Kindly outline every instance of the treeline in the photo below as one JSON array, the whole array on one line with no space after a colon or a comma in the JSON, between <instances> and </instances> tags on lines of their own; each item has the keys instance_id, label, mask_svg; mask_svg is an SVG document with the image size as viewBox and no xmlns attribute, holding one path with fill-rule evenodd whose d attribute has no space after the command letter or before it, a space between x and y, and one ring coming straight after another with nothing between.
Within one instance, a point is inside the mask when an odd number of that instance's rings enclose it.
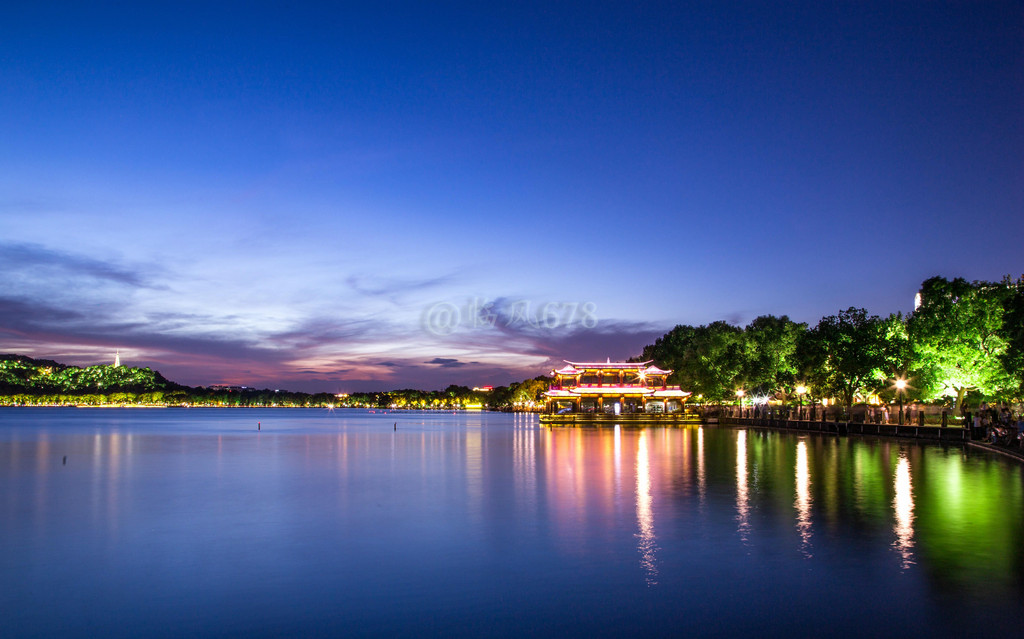
<instances>
[{"instance_id":1,"label":"treeline","mask_svg":"<svg viewBox=\"0 0 1024 639\"><path fill-rule=\"evenodd\" d=\"M828 399L849 405L875 397L891 402L902 391L909 400L952 402L956 410L966 401L1019 401L1022 395L1024 355L1024 279L986 282L934 277L922 283L918 308L908 316L893 314L885 318L870 315L862 308L851 308L821 319L813 328L785 317L760 316L743 328L720 322L699 326L680 325L643 350L641 358L675 370L669 381L693 392L698 402L736 401L741 390L745 397L765 396L786 402ZM906 380L906 389L899 391L895 382Z\"/></svg>"},{"instance_id":2,"label":"treeline","mask_svg":"<svg viewBox=\"0 0 1024 639\"><path fill-rule=\"evenodd\" d=\"M289 391L238 387L190 387L173 383L152 369L104 365L80 367L66 365L50 360L40 360L18 355L0 355L0 405L72 405L95 406L140 405L164 406L169 405L259 407L354 407L388 409L445 409L486 408L504 410L534 408L550 379L542 377L497 387L490 391L479 391L463 386L451 385L441 391L425 391L413 389L349 394L338 396L328 393L313 394Z\"/></svg>"},{"instance_id":3,"label":"treeline","mask_svg":"<svg viewBox=\"0 0 1024 639\"><path fill-rule=\"evenodd\" d=\"M172 391L188 388L165 379L160 373L147 368L101 365L85 367L70 366L50 360L40 360L18 355L0 355L0 394L6 395L19 393L37 395L84 394L139 393Z\"/></svg>"},{"instance_id":4,"label":"treeline","mask_svg":"<svg viewBox=\"0 0 1024 639\"><path fill-rule=\"evenodd\" d=\"M520 382L515 382L507 386L498 386L489 391L475 390L465 386L451 385L440 391L426 391L410 389L370 393L355 393L335 400L339 405L349 407L386 408L447 409L484 408L495 410L529 410L543 403L541 395L547 388L552 379L542 376Z\"/></svg>"}]
</instances>

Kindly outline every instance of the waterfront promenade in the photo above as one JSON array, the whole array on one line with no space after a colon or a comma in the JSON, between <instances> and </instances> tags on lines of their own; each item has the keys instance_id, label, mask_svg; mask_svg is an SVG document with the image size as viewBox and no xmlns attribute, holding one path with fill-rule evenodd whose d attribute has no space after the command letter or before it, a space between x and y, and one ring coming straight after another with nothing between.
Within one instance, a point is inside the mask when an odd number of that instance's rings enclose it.
<instances>
[{"instance_id":1,"label":"waterfront promenade","mask_svg":"<svg viewBox=\"0 0 1024 639\"><path fill-rule=\"evenodd\" d=\"M817 421L770 418L747 418L724 416L719 419L721 425L823 433L841 435L862 435L951 442L958 442L977 448L1004 455L1024 462L1024 450L992 443L972 438L972 429L958 426L924 426L912 424L866 423L847 421Z\"/></svg>"},{"instance_id":2,"label":"waterfront promenade","mask_svg":"<svg viewBox=\"0 0 1024 639\"><path fill-rule=\"evenodd\" d=\"M797 420L765 417L761 418L723 416L718 419L720 424L826 433L841 435L853 434L949 441L971 441L971 430L956 426L946 427L911 424L870 423L850 421L839 421Z\"/></svg>"}]
</instances>

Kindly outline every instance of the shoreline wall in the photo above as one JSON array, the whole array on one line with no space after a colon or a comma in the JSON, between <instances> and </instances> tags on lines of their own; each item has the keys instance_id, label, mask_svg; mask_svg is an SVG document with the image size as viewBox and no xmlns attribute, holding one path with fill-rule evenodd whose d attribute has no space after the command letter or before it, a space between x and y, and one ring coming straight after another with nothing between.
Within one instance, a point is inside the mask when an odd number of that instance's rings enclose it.
<instances>
[{"instance_id":1,"label":"shoreline wall","mask_svg":"<svg viewBox=\"0 0 1024 639\"><path fill-rule=\"evenodd\" d=\"M942 427L938 426L922 426L914 424L885 424L839 421L821 421L791 420L767 418L744 418L720 416L719 424L770 428L775 429L848 435L853 434L920 439L938 441L951 441L968 442L972 440L971 430L957 426Z\"/></svg>"}]
</instances>

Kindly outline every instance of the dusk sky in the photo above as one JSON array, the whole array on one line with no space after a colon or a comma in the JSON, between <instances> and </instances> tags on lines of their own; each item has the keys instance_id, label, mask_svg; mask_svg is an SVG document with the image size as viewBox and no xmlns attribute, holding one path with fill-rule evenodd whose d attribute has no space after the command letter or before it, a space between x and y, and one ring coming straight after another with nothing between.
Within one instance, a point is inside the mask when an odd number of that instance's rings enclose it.
<instances>
[{"instance_id":1,"label":"dusk sky","mask_svg":"<svg viewBox=\"0 0 1024 639\"><path fill-rule=\"evenodd\" d=\"M117 348L124 364L155 367L172 380L194 385L219 383L332 392L508 383L545 373L564 359L625 359L677 324L747 323L761 314L784 315L810 324L853 305L878 315L910 311L919 284L932 275L988 280L1024 273L1024 2L707 2L377 3L8 3L0 27L0 351L79 364L110 363Z\"/></svg>"}]
</instances>

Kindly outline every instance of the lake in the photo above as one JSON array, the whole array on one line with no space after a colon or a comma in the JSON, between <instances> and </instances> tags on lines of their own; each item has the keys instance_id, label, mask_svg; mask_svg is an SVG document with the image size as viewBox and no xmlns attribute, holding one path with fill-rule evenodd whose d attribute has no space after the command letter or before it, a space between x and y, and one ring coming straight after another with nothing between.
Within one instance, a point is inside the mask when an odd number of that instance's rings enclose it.
<instances>
[{"instance_id":1,"label":"lake","mask_svg":"<svg viewBox=\"0 0 1024 639\"><path fill-rule=\"evenodd\" d=\"M1024 625L1024 478L1020 463L962 446L718 427L565 429L540 427L536 415L299 409L118 409L12 408L0 410L0 634L11 637L354 636L813 636L1019 636Z\"/></svg>"}]
</instances>

